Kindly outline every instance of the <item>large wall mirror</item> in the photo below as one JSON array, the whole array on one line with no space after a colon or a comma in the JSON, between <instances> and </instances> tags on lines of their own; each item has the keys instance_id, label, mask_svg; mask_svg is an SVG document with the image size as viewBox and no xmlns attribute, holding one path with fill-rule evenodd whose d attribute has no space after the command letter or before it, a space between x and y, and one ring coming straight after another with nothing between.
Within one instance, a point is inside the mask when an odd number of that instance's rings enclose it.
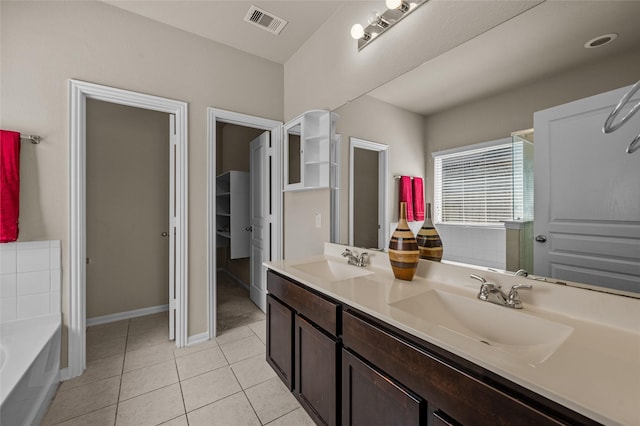
<instances>
[{"instance_id":1,"label":"large wall mirror","mask_svg":"<svg viewBox=\"0 0 640 426\"><path fill-rule=\"evenodd\" d=\"M631 85L640 79L640 29L634 17L640 16L640 2L545 2L399 77L334 110L340 117L336 130L346 140L353 137L388 145L389 165L386 180L389 191L387 202L379 201L379 207L387 212L390 228L397 220L397 190L393 175L423 176L425 180L425 201L434 203L434 168L433 153L510 137L514 131L534 128L534 113ZM625 186L629 192L615 206L615 216L626 220L626 245L610 246L603 230L597 230L602 254L582 261L593 264L612 257L619 267L616 272L608 271L609 275L619 274L623 283L617 288L600 286L598 280L575 279L591 288L640 297L640 154L607 154L605 158L596 152L591 152L587 163L584 158L589 149L586 143L571 146L577 151L548 154L562 159L565 175L558 175L559 168L544 172L550 188L562 187L572 177L571 169L590 167L592 172L582 176L595 176L594 158L618 162L621 168L632 170L635 184ZM335 242L350 244L352 213L346 206L353 202L348 179L352 162L347 148L343 147L340 215L341 233ZM585 184L572 180L571 197L607 204L606 197L595 200L590 195L596 178ZM620 35L612 42L593 49L583 47L592 38L615 31ZM533 264L530 274L550 277L563 275L548 265ZM596 134L608 113L608 108L584 120ZM463 241L448 244L483 244L472 227L463 231ZM637 134L640 129L640 114L628 122L626 132ZM535 235L531 228L517 235L526 235L523 246L533 247ZM581 208L583 219L590 220L588 212L607 210ZM605 224L610 219L600 214L594 221ZM547 157L532 160L540 164L553 162ZM506 273L518 272L515 266L504 267ZM564 257L574 256L568 245ZM478 266L500 269L479 261ZM443 238L445 259L448 242ZM534 134L534 147L541 135ZM617 183L609 182L612 192ZM376 49L374 43L366 49Z\"/></svg>"}]
</instances>

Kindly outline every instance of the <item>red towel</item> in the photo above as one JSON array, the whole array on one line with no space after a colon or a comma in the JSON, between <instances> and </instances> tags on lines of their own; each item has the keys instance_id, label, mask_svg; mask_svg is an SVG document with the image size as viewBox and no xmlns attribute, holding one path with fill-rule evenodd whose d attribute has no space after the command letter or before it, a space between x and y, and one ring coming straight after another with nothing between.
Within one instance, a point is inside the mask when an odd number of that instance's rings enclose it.
<instances>
[{"instance_id":1,"label":"red towel","mask_svg":"<svg viewBox=\"0 0 640 426\"><path fill-rule=\"evenodd\" d=\"M0 243L4 243L16 241L18 236L19 196L20 183L19 175L20 133L11 131L0 130Z\"/></svg>"},{"instance_id":2,"label":"red towel","mask_svg":"<svg viewBox=\"0 0 640 426\"><path fill-rule=\"evenodd\" d=\"M413 206L412 188L411 181L411 177L407 176L400 176L399 203L403 202L407 202L407 221L414 221Z\"/></svg>"},{"instance_id":3,"label":"red towel","mask_svg":"<svg viewBox=\"0 0 640 426\"><path fill-rule=\"evenodd\" d=\"M425 212L424 210L425 206L424 199L424 194L423 179L419 177L413 177L413 199L414 221L423 221Z\"/></svg>"}]
</instances>

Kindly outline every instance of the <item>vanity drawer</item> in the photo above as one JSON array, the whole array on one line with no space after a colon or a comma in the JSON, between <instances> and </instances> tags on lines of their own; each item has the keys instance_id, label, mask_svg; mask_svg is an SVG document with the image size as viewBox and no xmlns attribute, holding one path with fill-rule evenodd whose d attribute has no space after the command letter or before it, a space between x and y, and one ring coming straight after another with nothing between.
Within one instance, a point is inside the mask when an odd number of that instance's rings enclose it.
<instances>
[{"instance_id":1,"label":"vanity drawer","mask_svg":"<svg viewBox=\"0 0 640 426\"><path fill-rule=\"evenodd\" d=\"M338 325L339 323L339 305L302 287L300 284L294 282L271 271L267 273L267 289L269 293L332 335L336 337L339 333Z\"/></svg>"},{"instance_id":2,"label":"vanity drawer","mask_svg":"<svg viewBox=\"0 0 640 426\"><path fill-rule=\"evenodd\" d=\"M463 424L484 425L512 425L515 418L519 424L554 425L565 424L556 420L501 391L486 384L451 366L420 348L408 343L395 335L364 320L347 310L343 314L343 344L410 390L427 400L430 405L437 407L450 414L457 421Z\"/></svg>"}]
</instances>

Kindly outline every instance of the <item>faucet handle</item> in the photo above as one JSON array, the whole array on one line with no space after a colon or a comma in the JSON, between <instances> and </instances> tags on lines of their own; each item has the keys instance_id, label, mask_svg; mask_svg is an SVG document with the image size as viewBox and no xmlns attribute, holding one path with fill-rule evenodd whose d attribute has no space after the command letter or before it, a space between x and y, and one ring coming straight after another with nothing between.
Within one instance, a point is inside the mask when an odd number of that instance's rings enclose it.
<instances>
[{"instance_id":1,"label":"faucet handle","mask_svg":"<svg viewBox=\"0 0 640 426\"><path fill-rule=\"evenodd\" d=\"M486 284L487 284L487 282L485 278L479 275L474 274L470 274L470 278L472 278L480 281L483 285Z\"/></svg>"},{"instance_id":2,"label":"faucet handle","mask_svg":"<svg viewBox=\"0 0 640 426\"><path fill-rule=\"evenodd\" d=\"M490 299L490 293L496 293L501 292L500 290L501 286L488 282L484 277L475 274L471 274L470 277L477 280L481 282L480 289L478 295L477 294L478 299L486 301Z\"/></svg>"},{"instance_id":3,"label":"faucet handle","mask_svg":"<svg viewBox=\"0 0 640 426\"><path fill-rule=\"evenodd\" d=\"M518 284L513 286L512 286L510 291L508 295L507 302L508 306L518 309L522 309L522 304L519 296L518 289L531 289L534 287L530 284Z\"/></svg>"},{"instance_id":4,"label":"faucet handle","mask_svg":"<svg viewBox=\"0 0 640 426\"><path fill-rule=\"evenodd\" d=\"M346 257L352 255L352 254L351 250L347 248L342 254L343 257Z\"/></svg>"},{"instance_id":5,"label":"faucet handle","mask_svg":"<svg viewBox=\"0 0 640 426\"><path fill-rule=\"evenodd\" d=\"M479 280L481 283L481 291L484 289L492 290L495 289L500 289L501 287L502 286L492 283L488 282L484 277L479 275L473 274L469 276L474 279Z\"/></svg>"}]
</instances>

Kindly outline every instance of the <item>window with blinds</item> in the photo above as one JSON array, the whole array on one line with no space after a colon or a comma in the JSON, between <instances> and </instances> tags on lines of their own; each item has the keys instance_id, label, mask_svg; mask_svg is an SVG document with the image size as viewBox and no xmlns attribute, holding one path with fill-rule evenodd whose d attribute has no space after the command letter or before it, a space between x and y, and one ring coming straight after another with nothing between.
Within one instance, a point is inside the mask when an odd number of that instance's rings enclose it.
<instances>
[{"instance_id":1,"label":"window with blinds","mask_svg":"<svg viewBox=\"0 0 640 426\"><path fill-rule=\"evenodd\" d=\"M524 148L522 142L513 142L503 139L501 143L456 152L434 153L435 169L435 205L434 218L437 223L491 225L514 220L525 219L525 210L529 210L524 201L531 191L523 185L526 180L523 160Z\"/></svg>"}]
</instances>

